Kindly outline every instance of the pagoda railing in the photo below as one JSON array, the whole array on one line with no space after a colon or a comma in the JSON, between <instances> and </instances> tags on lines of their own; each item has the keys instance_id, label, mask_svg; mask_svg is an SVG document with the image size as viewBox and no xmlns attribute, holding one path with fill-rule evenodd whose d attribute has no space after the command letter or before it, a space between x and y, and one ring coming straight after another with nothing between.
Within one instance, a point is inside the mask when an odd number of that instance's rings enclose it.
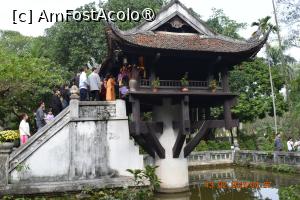
<instances>
[{"instance_id":1,"label":"pagoda railing","mask_svg":"<svg viewBox=\"0 0 300 200\"><path fill-rule=\"evenodd\" d=\"M159 88L180 88L182 87L181 84L180 80L159 80L160 84ZM189 88L202 89L206 89L210 86L209 85L208 81L196 81L190 80L192 81L187 81L189 82L188 86ZM143 88L150 88L151 86L151 80L147 79L141 79L140 82L140 87ZM219 89L221 86L220 82L218 85Z\"/></svg>"}]
</instances>

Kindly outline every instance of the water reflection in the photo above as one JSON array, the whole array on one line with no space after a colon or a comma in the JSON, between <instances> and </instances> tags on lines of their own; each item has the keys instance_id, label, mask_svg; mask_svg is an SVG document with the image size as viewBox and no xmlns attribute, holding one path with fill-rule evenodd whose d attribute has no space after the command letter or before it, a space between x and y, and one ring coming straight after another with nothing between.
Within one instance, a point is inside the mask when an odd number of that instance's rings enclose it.
<instances>
[{"instance_id":1,"label":"water reflection","mask_svg":"<svg viewBox=\"0 0 300 200\"><path fill-rule=\"evenodd\" d=\"M279 200L278 191L279 187L288 186L296 184L300 184L300 175L293 175L274 173L266 171L256 170L244 168L215 168L215 169L192 171L189 172L190 178L190 192L181 194L175 194L171 195L161 194L156 196L155 200L255 200Z\"/></svg>"}]
</instances>

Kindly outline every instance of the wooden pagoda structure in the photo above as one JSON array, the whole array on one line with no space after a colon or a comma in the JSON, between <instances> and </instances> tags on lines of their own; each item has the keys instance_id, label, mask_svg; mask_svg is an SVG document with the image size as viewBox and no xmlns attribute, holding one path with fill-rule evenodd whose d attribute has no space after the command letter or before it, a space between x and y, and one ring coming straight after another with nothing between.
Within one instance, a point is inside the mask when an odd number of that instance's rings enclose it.
<instances>
[{"instance_id":1,"label":"wooden pagoda structure","mask_svg":"<svg viewBox=\"0 0 300 200\"><path fill-rule=\"evenodd\" d=\"M202 21L196 17L179 1L173 0L158 13L155 20L151 22L144 22L132 29L124 31L120 30L112 23L108 23L106 31L107 35L109 54L101 70L101 74L112 73L117 76L121 66L125 63L131 63L143 68L143 72L136 78L137 84L134 88L130 88L128 102L132 116L130 127L131 136L153 157L157 156L161 159L165 158L165 149L158 139L164 128L164 121L142 121L141 112L152 111L153 106L161 105L164 98L172 99L172 104L180 104L180 120L172 122L174 129L180 129L172 148L173 158L178 158L182 150L185 158L192 151L204 136L214 128L222 128L231 129L238 126L238 119L232 119L231 107L235 105L237 95L230 91L228 76L228 72L236 65L255 56L267 40L268 34L255 39L243 40L232 39L214 32ZM211 119L210 109L217 106L223 107L223 119ZM188 91L182 91L182 82L180 81L185 73L188 73L187 84ZM156 80L157 91L153 91L152 84ZM187 136L193 133L193 137L186 141Z\"/></svg>"}]
</instances>

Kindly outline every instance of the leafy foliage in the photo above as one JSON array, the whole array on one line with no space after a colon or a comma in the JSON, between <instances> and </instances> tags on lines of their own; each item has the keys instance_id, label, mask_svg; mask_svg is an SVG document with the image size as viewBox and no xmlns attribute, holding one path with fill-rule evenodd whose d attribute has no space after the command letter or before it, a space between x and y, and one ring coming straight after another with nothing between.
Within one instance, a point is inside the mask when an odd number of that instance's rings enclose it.
<instances>
[{"instance_id":1,"label":"leafy foliage","mask_svg":"<svg viewBox=\"0 0 300 200\"><path fill-rule=\"evenodd\" d=\"M134 169L127 169L127 171L133 175L133 179L135 183L136 186L141 186L145 184L145 181L149 181L150 185L150 190L154 192L154 190L158 189L160 185L161 182L160 181L155 173L156 168L158 168L158 166L154 166L154 167L147 165L144 170L138 169L132 170Z\"/></svg>"},{"instance_id":2,"label":"leafy foliage","mask_svg":"<svg viewBox=\"0 0 300 200\"><path fill-rule=\"evenodd\" d=\"M140 13L142 12L144 8L151 8L156 14L160 10L162 6L166 4L167 0L126 0L122 1L116 0L108 0L106 4L104 4L104 8L108 10L118 11L119 10L126 11L127 8L137 11ZM126 30L132 28L136 26L142 22L127 21L123 22L117 21L116 23L118 27L122 30Z\"/></svg>"},{"instance_id":3,"label":"leafy foliage","mask_svg":"<svg viewBox=\"0 0 300 200\"><path fill-rule=\"evenodd\" d=\"M238 32L239 30L244 28L246 27L246 23L239 23L234 20L232 20L227 16L225 15L223 10L221 9L216 9L214 8L212 9L213 13L206 22L208 26L212 28L216 33L222 34L226 36L238 39L242 37L238 34Z\"/></svg>"},{"instance_id":4,"label":"leafy foliage","mask_svg":"<svg viewBox=\"0 0 300 200\"><path fill-rule=\"evenodd\" d=\"M251 150L274 151L274 144L275 134L274 121L273 117L268 116L263 119L258 119L252 122L244 123L243 125L243 129L239 131L238 138L240 148L244 150ZM293 135L289 128L292 128L285 117L286 112L283 117L278 117L278 130L282 136L281 138L283 146L283 150L287 152L287 143L288 137L293 137L296 139L294 135ZM294 132L292 133L297 134L299 132Z\"/></svg>"},{"instance_id":5,"label":"leafy foliage","mask_svg":"<svg viewBox=\"0 0 300 200\"><path fill-rule=\"evenodd\" d=\"M259 32L263 34L265 34L267 31L272 30L270 31L274 32L278 30L278 27L275 26L271 23L269 21L271 18L271 16L266 16L266 17L259 19L258 18L258 22L254 22L250 25L253 26L257 26L259 28Z\"/></svg>"},{"instance_id":6,"label":"leafy foliage","mask_svg":"<svg viewBox=\"0 0 300 200\"><path fill-rule=\"evenodd\" d=\"M154 190L158 188L160 184L160 182L158 178L155 173L155 169L158 167L146 166L144 170L138 169L127 169L127 171L133 175L133 180L136 186L132 187L125 187L121 189L105 189L99 190L87 189L82 192L82 193L90 195L88 198L92 200L94 199L97 200L142 200L151 199L153 198ZM148 181L150 183L149 187L144 184Z\"/></svg>"},{"instance_id":7,"label":"leafy foliage","mask_svg":"<svg viewBox=\"0 0 300 200\"><path fill-rule=\"evenodd\" d=\"M230 78L231 90L240 94L238 99L238 103L232 110L235 116L244 122L247 121L252 121L258 118L264 118L266 114L273 115L271 92L269 76L268 67L266 63L263 58L257 58L251 62L244 62L238 66L236 66L230 74ZM283 97L279 92L283 85L284 84L283 79L279 72L279 68L272 68L272 72L274 88L276 99L277 115L282 115L287 109Z\"/></svg>"},{"instance_id":8,"label":"leafy foliage","mask_svg":"<svg viewBox=\"0 0 300 200\"><path fill-rule=\"evenodd\" d=\"M106 40L104 32L104 25L101 23L93 21L89 22L83 21L79 23L74 20L69 19L69 22L56 22L53 26L46 30L46 36L43 42L48 45L48 50L44 52L44 56L50 58L58 63L67 71L78 71L81 66L85 64L93 57L99 62L103 59L106 54ZM76 9L78 11L92 10L97 10L95 3L91 3Z\"/></svg>"},{"instance_id":9,"label":"leafy foliage","mask_svg":"<svg viewBox=\"0 0 300 200\"><path fill-rule=\"evenodd\" d=\"M279 194L280 200L296 200L300 199L300 185L290 185L292 186L284 187L280 187L278 192Z\"/></svg>"},{"instance_id":10,"label":"leafy foliage","mask_svg":"<svg viewBox=\"0 0 300 200\"><path fill-rule=\"evenodd\" d=\"M42 46L47 44L47 51L43 53L43 55L54 60L62 66L65 70L74 72L78 70L81 66L86 64L92 58L96 59L96 62L101 63L105 58L107 51L107 43L105 33L105 25L100 22L90 21L92 22L83 21L79 23L73 20L69 20L69 22L56 22L53 26L46 30L46 37L43 39ZM158 11L164 3L164 0L140 0L136 1L132 0L126 0L122 1L116 0L108 0L106 3L100 2L99 6L107 10L120 11L118 10L126 11L127 8L134 10L141 11L145 8L151 8L155 11ZM115 22L120 29L129 29L138 24L133 21L118 22ZM81 7L75 10L80 11L100 10L99 8L94 2Z\"/></svg>"},{"instance_id":11,"label":"leafy foliage","mask_svg":"<svg viewBox=\"0 0 300 200\"><path fill-rule=\"evenodd\" d=\"M34 57L31 53L33 47L31 46L33 39L26 37L14 32L9 31L7 32L2 32L0 39L0 119L0 125L5 127L16 128L19 114L22 112L27 112L30 116L37 107L38 102L44 99L48 99L54 87L62 84L63 82L65 72L62 71L60 67L50 60L42 57L40 58Z\"/></svg>"},{"instance_id":12,"label":"leafy foliage","mask_svg":"<svg viewBox=\"0 0 300 200\"><path fill-rule=\"evenodd\" d=\"M231 145L230 142L226 141L216 141L210 140L206 141L202 140L200 142L195 149L195 151L206 151L223 150L229 150L231 149Z\"/></svg>"}]
</instances>

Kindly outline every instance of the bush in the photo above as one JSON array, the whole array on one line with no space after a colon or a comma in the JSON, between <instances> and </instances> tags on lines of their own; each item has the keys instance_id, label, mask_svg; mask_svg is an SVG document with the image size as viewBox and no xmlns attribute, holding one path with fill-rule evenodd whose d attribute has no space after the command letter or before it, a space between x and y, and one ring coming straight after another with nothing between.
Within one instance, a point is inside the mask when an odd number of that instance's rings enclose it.
<instances>
[{"instance_id":1,"label":"bush","mask_svg":"<svg viewBox=\"0 0 300 200\"><path fill-rule=\"evenodd\" d=\"M0 131L0 142L12 142L19 139L20 138L19 131L17 130L8 130L4 131Z\"/></svg>"},{"instance_id":2,"label":"bush","mask_svg":"<svg viewBox=\"0 0 300 200\"><path fill-rule=\"evenodd\" d=\"M204 140L201 140L199 144L196 146L195 151L207 151L208 150L208 146Z\"/></svg>"},{"instance_id":3,"label":"bush","mask_svg":"<svg viewBox=\"0 0 300 200\"><path fill-rule=\"evenodd\" d=\"M238 136L238 141L240 149L245 150L256 150L256 135L247 135L243 132L239 132L241 133Z\"/></svg>"},{"instance_id":4,"label":"bush","mask_svg":"<svg viewBox=\"0 0 300 200\"><path fill-rule=\"evenodd\" d=\"M231 145L230 142L226 141L216 141L210 140L206 142L207 141L202 140L197 146L195 149L195 151L206 151L211 150L209 151L218 150L229 150L231 149Z\"/></svg>"},{"instance_id":5,"label":"bush","mask_svg":"<svg viewBox=\"0 0 300 200\"><path fill-rule=\"evenodd\" d=\"M279 194L280 200L296 200L300 199L300 185L291 185L293 186L285 187L280 187L278 192Z\"/></svg>"},{"instance_id":6,"label":"bush","mask_svg":"<svg viewBox=\"0 0 300 200\"><path fill-rule=\"evenodd\" d=\"M294 173L296 172L295 168L286 164L281 164L279 165L273 165L272 167L272 171L286 173Z\"/></svg>"}]
</instances>

